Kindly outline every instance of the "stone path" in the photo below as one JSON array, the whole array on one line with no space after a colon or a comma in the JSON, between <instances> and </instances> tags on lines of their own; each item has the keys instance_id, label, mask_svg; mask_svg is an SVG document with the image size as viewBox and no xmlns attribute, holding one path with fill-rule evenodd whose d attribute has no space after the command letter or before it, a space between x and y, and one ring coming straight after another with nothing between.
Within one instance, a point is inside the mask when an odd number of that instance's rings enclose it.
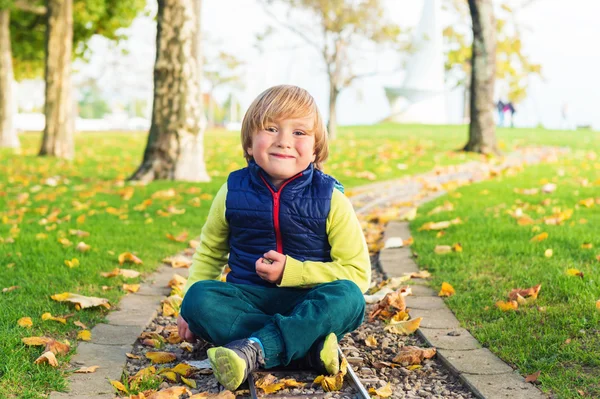
<instances>
[{"instance_id":1,"label":"stone path","mask_svg":"<svg viewBox=\"0 0 600 399\"><path fill-rule=\"evenodd\" d=\"M70 389L68 393L51 392L50 399L78 398L91 398L106 399L114 397L114 390L107 380L120 380L126 358L125 353L131 352L133 344L147 325L155 319L161 302L171 291L166 285L174 273L187 277L187 269L174 269L163 265L143 283L139 292L125 296L118 305L118 310L109 313L106 323L99 324L92 329L92 342L80 342L70 363L75 367L98 365L99 369L93 374L72 374L69 379ZM414 297L408 297L407 303L413 318L423 316L423 321L418 332L427 342L439 349L438 356L451 372L457 375L478 397L491 399L510 398L543 398L543 394L530 384L525 384L522 377L513 373L511 368L479 345L466 330L461 329L457 320L434 291L425 286L416 286L413 290ZM435 170L429 173L388 182L378 183L353 190L352 202L358 214L364 214L375 208L383 208L409 202L420 204L444 194L443 184L461 185L483 180L499 174L502 170L527 164L552 161L561 152L548 147L510 154L501 165L492 165L476 162ZM384 273L391 277L418 270L408 248L382 249L379 259ZM407 224L393 222L388 225L384 238L410 236Z\"/></svg>"}]
</instances>

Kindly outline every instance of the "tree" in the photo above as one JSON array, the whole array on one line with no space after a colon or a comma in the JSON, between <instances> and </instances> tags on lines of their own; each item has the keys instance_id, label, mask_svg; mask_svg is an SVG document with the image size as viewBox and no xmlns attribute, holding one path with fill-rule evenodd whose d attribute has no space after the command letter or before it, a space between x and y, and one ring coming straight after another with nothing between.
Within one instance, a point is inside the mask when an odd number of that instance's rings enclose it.
<instances>
[{"instance_id":1,"label":"tree","mask_svg":"<svg viewBox=\"0 0 600 399\"><path fill-rule=\"evenodd\" d=\"M521 35L522 29L516 18L520 11L531 4L533 0L521 0L517 3L511 2L514 6L509 6L507 0L496 2L495 14L496 20L496 78L508 88L506 95L508 101L517 104L526 98L530 76L541 75L541 65L531 62L528 55L523 51ZM456 17L443 31L447 52L447 57L445 65L448 80L456 87L463 86L464 90L465 119L469 118L469 101L471 66L471 33L467 30L471 30L466 21L470 19L468 4L462 0L446 0L445 6L451 9Z\"/></svg>"},{"instance_id":2,"label":"tree","mask_svg":"<svg viewBox=\"0 0 600 399\"><path fill-rule=\"evenodd\" d=\"M218 112L219 105L214 102L214 95L217 88L227 87L232 91L242 90L244 86L242 77L243 75L242 69L244 62L234 55L220 50L217 55L207 54L206 64L204 72L204 78L209 86L207 99L208 99L207 109L208 121L209 126L213 126L217 119L216 115Z\"/></svg>"},{"instance_id":3,"label":"tree","mask_svg":"<svg viewBox=\"0 0 600 399\"><path fill-rule=\"evenodd\" d=\"M0 41L0 43L12 43L9 50L6 45L2 45L1 54L12 54L15 78L19 80L29 78L37 78L46 74L46 63L47 27L49 19L47 15L48 7L43 5L44 0L0 0L0 11L6 15L6 20L10 19L10 28L9 41ZM72 9L71 23L72 27L72 42L69 54L84 59L89 52L87 42L93 35L98 34L116 42L124 37L118 29L130 25L134 18L145 6L145 0L69 0L65 2L47 0L59 14L67 7ZM69 100L69 104L60 101L50 109L64 116L71 112L72 104ZM8 126L4 119L10 114L4 111L11 108L0 101L0 127ZM12 81L7 77L8 69L1 67L7 63L0 60L0 86L7 87L3 82ZM44 138L44 146L39 152L51 154L48 146L55 142L56 138ZM51 66L50 71L50 78L65 76L64 72L55 71ZM64 27L64 22L54 25L55 30ZM53 94L55 100L63 97L65 92L61 91L62 95ZM72 145L66 144L61 147L68 148ZM6 90L1 90L6 99ZM69 135L60 135L59 140ZM55 65L65 65L64 61ZM1 29L6 38L6 31ZM61 108L67 107L68 111ZM63 123L59 117L59 123ZM54 127L49 131L55 131Z\"/></svg>"},{"instance_id":4,"label":"tree","mask_svg":"<svg viewBox=\"0 0 600 399\"><path fill-rule=\"evenodd\" d=\"M359 2L351 0L262 0L265 11L283 26L292 32L318 51L324 63L329 82L329 114L328 129L330 138L335 139L337 123L336 118L337 100L340 93L343 89L349 87L356 79L375 74L376 72L359 73L355 72L356 67L357 55L363 52L361 46L390 44L395 45L401 45L401 29L395 24L386 22L385 13L381 0L366 0ZM272 10L274 4L284 5L288 10L285 22L281 22ZM301 13L309 14L309 19Z\"/></svg>"},{"instance_id":5,"label":"tree","mask_svg":"<svg viewBox=\"0 0 600 399\"><path fill-rule=\"evenodd\" d=\"M78 102L78 115L85 119L99 119L110 112L110 106L102 96L102 94L99 88L95 82L94 82L82 89L80 100ZM140 108L143 107L143 100L141 105L137 103L132 104L132 113L136 113L135 116L140 116L141 110Z\"/></svg>"},{"instance_id":6,"label":"tree","mask_svg":"<svg viewBox=\"0 0 600 399\"><path fill-rule=\"evenodd\" d=\"M499 153L496 142L495 127L493 115L494 104L493 100L496 66L496 36L492 0L468 0L469 7L472 20L473 40L471 63L471 86L469 140L463 150L491 154Z\"/></svg>"},{"instance_id":7,"label":"tree","mask_svg":"<svg viewBox=\"0 0 600 399\"><path fill-rule=\"evenodd\" d=\"M196 59L193 55L198 26L193 0L158 0L156 55L154 74L154 94L151 126L142 163L130 179L134 180L149 181L157 179L169 179L193 181L208 181L209 177L205 168L203 152L203 133L201 125L199 86L197 76L198 72Z\"/></svg>"}]
</instances>

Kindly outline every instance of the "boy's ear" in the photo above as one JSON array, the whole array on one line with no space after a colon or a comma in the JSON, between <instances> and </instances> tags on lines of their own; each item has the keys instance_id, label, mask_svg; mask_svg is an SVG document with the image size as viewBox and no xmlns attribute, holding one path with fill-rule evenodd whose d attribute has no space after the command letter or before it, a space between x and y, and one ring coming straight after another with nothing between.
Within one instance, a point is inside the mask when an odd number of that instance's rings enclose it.
<instances>
[{"instance_id":1,"label":"boy's ear","mask_svg":"<svg viewBox=\"0 0 600 399\"><path fill-rule=\"evenodd\" d=\"M315 162L316 158L316 152L314 153L313 154L311 162Z\"/></svg>"},{"instance_id":2,"label":"boy's ear","mask_svg":"<svg viewBox=\"0 0 600 399\"><path fill-rule=\"evenodd\" d=\"M252 157L253 155L252 147L248 147L250 148L247 148L247 151L248 155Z\"/></svg>"}]
</instances>

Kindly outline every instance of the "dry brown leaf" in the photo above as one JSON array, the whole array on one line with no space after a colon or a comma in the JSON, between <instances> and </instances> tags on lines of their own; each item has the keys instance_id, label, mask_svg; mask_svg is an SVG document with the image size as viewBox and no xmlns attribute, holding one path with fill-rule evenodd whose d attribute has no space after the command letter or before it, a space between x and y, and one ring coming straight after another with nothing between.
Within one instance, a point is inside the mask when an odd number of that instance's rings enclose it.
<instances>
[{"instance_id":1,"label":"dry brown leaf","mask_svg":"<svg viewBox=\"0 0 600 399\"><path fill-rule=\"evenodd\" d=\"M137 355L130 353L126 353L126 357L132 359L140 359L141 357Z\"/></svg>"},{"instance_id":2,"label":"dry brown leaf","mask_svg":"<svg viewBox=\"0 0 600 399\"><path fill-rule=\"evenodd\" d=\"M136 293L140 288L140 284L123 284L122 287L122 289L130 293Z\"/></svg>"},{"instance_id":3,"label":"dry brown leaf","mask_svg":"<svg viewBox=\"0 0 600 399\"><path fill-rule=\"evenodd\" d=\"M80 321L75 321L73 324L85 330L86 328L87 330L87 326Z\"/></svg>"},{"instance_id":4,"label":"dry brown leaf","mask_svg":"<svg viewBox=\"0 0 600 399\"><path fill-rule=\"evenodd\" d=\"M447 254L452 252L452 247L448 245L436 245L436 246L434 249L435 254Z\"/></svg>"},{"instance_id":5,"label":"dry brown leaf","mask_svg":"<svg viewBox=\"0 0 600 399\"><path fill-rule=\"evenodd\" d=\"M141 259L129 252L124 252L126 253L122 253L118 256L119 264L122 265L127 262L137 264L141 264L143 263Z\"/></svg>"},{"instance_id":6,"label":"dry brown leaf","mask_svg":"<svg viewBox=\"0 0 600 399\"><path fill-rule=\"evenodd\" d=\"M377 347L378 343L376 339L373 335L369 335L365 340L365 345L369 347Z\"/></svg>"},{"instance_id":7,"label":"dry brown leaf","mask_svg":"<svg viewBox=\"0 0 600 399\"><path fill-rule=\"evenodd\" d=\"M48 344L51 340L54 340L52 338L44 337L25 337L21 339L24 344L30 346L38 346L42 345L44 346Z\"/></svg>"},{"instance_id":8,"label":"dry brown leaf","mask_svg":"<svg viewBox=\"0 0 600 399\"><path fill-rule=\"evenodd\" d=\"M12 291L20 288L20 286L11 286L9 287L3 288L2 291L4 293Z\"/></svg>"},{"instance_id":9,"label":"dry brown leaf","mask_svg":"<svg viewBox=\"0 0 600 399\"><path fill-rule=\"evenodd\" d=\"M566 274L572 276L584 278L584 273L577 269L571 268L566 270Z\"/></svg>"},{"instance_id":10,"label":"dry brown leaf","mask_svg":"<svg viewBox=\"0 0 600 399\"><path fill-rule=\"evenodd\" d=\"M80 252L86 252L90 250L91 248L92 247L84 242L79 242L76 247L75 249Z\"/></svg>"},{"instance_id":11,"label":"dry brown leaf","mask_svg":"<svg viewBox=\"0 0 600 399\"><path fill-rule=\"evenodd\" d=\"M177 359L176 355L172 353L168 352L149 352L145 355L152 363L159 364L168 363L173 361Z\"/></svg>"},{"instance_id":12,"label":"dry brown leaf","mask_svg":"<svg viewBox=\"0 0 600 399\"><path fill-rule=\"evenodd\" d=\"M163 259L162 261L167 264L174 268L188 268L191 266L192 262L190 259L184 256L177 255L177 256L168 257Z\"/></svg>"},{"instance_id":13,"label":"dry brown leaf","mask_svg":"<svg viewBox=\"0 0 600 399\"><path fill-rule=\"evenodd\" d=\"M192 395L189 399L236 399L236 397L231 391L227 390L217 393L213 393L205 392Z\"/></svg>"},{"instance_id":14,"label":"dry brown leaf","mask_svg":"<svg viewBox=\"0 0 600 399\"><path fill-rule=\"evenodd\" d=\"M170 240L178 242L184 242L186 241L188 236L188 232L185 231L176 236L170 233L166 234L166 237Z\"/></svg>"},{"instance_id":15,"label":"dry brown leaf","mask_svg":"<svg viewBox=\"0 0 600 399\"><path fill-rule=\"evenodd\" d=\"M50 339L46 344L45 350L50 351L56 355L62 355L67 354L70 350L70 345L67 340L63 343L62 343L53 339Z\"/></svg>"},{"instance_id":16,"label":"dry brown leaf","mask_svg":"<svg viewBox=\"0 0 600 399\"><path fill-rule=\"evenodd\" d=\"M403 296L401 290L396 290L396 291L386 294L382 300L378 302L369 315L369 321L371 321L378 316L386 318L387 313L391 318L391 315L397 311L401 311L406 309L405 301ZM393 309L393 313L389 311Z\"/></svg>"},{"instance_id":17,"label":"dry brown leaf","mask_svg":"<svg viewBox=\"0 0 600 399\"><path fill-rule=\"evenodd\" d=\"M536 285L536 286L525 289L513 289L509 294L509 299L514 300L516 300L518 296L520 296L524 298L531 297L535 298L536 300L538 296L541 288L541 284Z\"/></svg>"},{"instance_id":18,"label":"dry brown leaf","mask_svg":"<svg viewBox=\"0 0 600 399\"><path fill-rule=\"evenodd\" d=\"M538 371L525 377L525 382L529 383L532 382L536 382L538 379L541 373L541 370Z\"/></svg>"},{"instance_id":19,"label":"dry brown leaf","mask_svg":"<svg viewBox=\"0 0 600 399\"><path fill-rule=\"evenodd\" d=\"M533 237L530 241L533 242L540 242L545 240L548 238L548 234L547 232L543 232Z\"/></svg>"},{"instance_id":20,"label":"dry brown leaf","mask_svg":"<svg viewBox=\"0 0 600 399\"><path fill-rule=\"evenodd\" d=\"M421 364L422 360L432 358L436 353L436 348L421 348L413 346L405 346L400 348L398 355L391 361L405 366L417 364Z\"/></svg>"},{"instance_id":21,"label":"dry brown leaf","mask_svg":"<svg viewBox=\"0 0 600 399\"><path fill-rule=\"evenodd\" d=\"M21 327L28 328L33 326L32 319L29 317L21 317L17 322L17 324Z\"/></svg>"},{"instance_id":22,"label":"dry brown leaf","mask_svg":"<svg viewBox=\"0 0 600 399\"><path fill-rule=\"evenodd\" d=\"M412 319L408 321L403 321L396 323L392 322L384 328L384 330L390 332L401 335L409 335L415 332L419 327L421 320L422 322L422 317L417 317L419 318Z\"/></svg>"},{"instance_id":23,"label":"dry brown leaf","mask_svg":"<svg viewBox=\"0 0 600 399\"><path fill-rule=\"evenodd\" d=\"M172 288L177 287L183 287L187 283L187 279L184 277L178 274L173 274L173 278L169 281L167 285Z\"/></svg>"},{"instance_id":24,"label":"dry brown leaf","mask_svg":"<svg viewBox=\"0 0 600 399\"><path fill-rule=\"evenodd\" d=\"M451 296L455 294L455 290L454 289L449 283L445 282L443 282L441 288L441 289L438 294L438 296L442 297L447 296L447 297Z\"/></svg>"},{"instance_id":25,"label":"dry brown leaf","mask_svg":"<svg viewBox=\"0 0 600 399\"><path fill-rule=\"evenodd\" d=\"M91 366L89 367L81 367L81 368L74 371L74 373L93 373L101 366Z\"/></svg>"},{"instance_id":26,"label":"dry brown leaf","mask_svg":"<svg viewBox=\"0 0 600 399\"><path fill-rule=\"evenodd\" d=\"M120 275L126 278L135 278L139 276L140 276L141 273L138 271L133 270L129 269L119 269L119 275Z\"/></svg>"},{"instance_id":27,"label":"dry brown leaf","mask_svg":"<svg viewBox=\"0 0 600 399\"><path fill-rule=\"evenodd\" d=\"M76 304L76 309L81 309L98 306L102 306L106 308L106 309L110 309L110 305L107 299L103 298L91 297L84 296L67 292L64 293L52 295L51 298L56 301L60 302L65 301L71 302Z\"/></svg>"},{"instance_id":28,"label":"dry brown leaf","mask_svg":"<svg viewBox=\"0 0 600 399\"><path fill-rule=\"evenodd\" d=\"M39 357L33 362L36 364L42 364L46 363L53 367L58 367L58 362L54 354L50 351L46 351Z\"/></svg>"}]
</instances>

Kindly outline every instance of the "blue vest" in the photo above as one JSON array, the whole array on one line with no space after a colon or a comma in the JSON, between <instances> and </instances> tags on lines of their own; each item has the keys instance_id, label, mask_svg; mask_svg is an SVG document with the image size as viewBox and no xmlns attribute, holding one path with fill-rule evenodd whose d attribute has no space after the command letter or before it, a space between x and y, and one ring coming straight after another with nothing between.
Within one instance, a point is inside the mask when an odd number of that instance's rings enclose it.
<instances>
[{"instance_id":1,"label":"blue vest","mask_svg":"<svg viewBox=\"0 0 600 399\"><path fill-rule=\"evenodd\" d=\"M255 162L251 161L247 167L231 173L227 181L226 216L230 231L229 240L230 252L228 264L231 270L227 277L227 282L274 287L275 285L260 278L255 271L255 262L271 249L300 261L312 261L331 262L330 247L326 231L326 226L331 204L331 199L334 187L343 192L342 185L333 178L314 168L312 162L307 169L284 182L277 191L265 173Z\"/></svg>"}]
</instances>

